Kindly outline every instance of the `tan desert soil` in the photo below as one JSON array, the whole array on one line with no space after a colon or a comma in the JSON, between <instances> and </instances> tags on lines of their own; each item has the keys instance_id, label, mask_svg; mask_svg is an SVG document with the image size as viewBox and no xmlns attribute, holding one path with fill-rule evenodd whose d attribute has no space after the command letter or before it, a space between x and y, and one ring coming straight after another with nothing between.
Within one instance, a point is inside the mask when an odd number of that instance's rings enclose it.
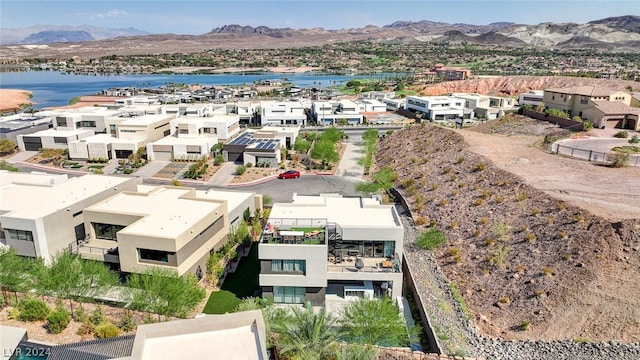
<instances>
[{"instance_id":1,"label":"tan desert soil","mask_svg":"<svg viewBox=\"0 0 640 360\"><path fill-rule=\"evenodd\" d=\"M555 155L535 148L541 141L540 136L513 133L505 126L505 133L486 134L481 132L488 127L496 127L492 121L478 127L460 131L468 146L468 150L490 159L494 165L505 171L515 174L523 178L527 184L545 192L553 197L561 199L585 209L594 214L613 221L628 219L640 219L640 167L630 167L614 169L575 159ZM527 123L532 123L529 133L549 131L556 129L554 125L530 119Z\"/></svg>"},{"instance_id":2,"label":"tan desert soil","mask_svg":"<svg viewBox=\"0 0 640 360\"><path fill-rule=\"evenodd\" d=\"M32 104L30 97L31 91L24 90L10 89L0 89L0 113L12 111L21 109L20 106L22 104Z\"/></svg>"},{"instance_id":3,"label":"tan desert soil","mask_svg":"<svg viewBox=\"0 0 640 360\"><path fill-rule=\"evenodd\" d=\"M532 136L507 134L515 131L512 127L502 135L491 135L419 125L395 132L380 143L377 158L379 166L390 166L398 176L396 186L407 200L415 221L424 228L431 222L447 235L447 242L433 251L440 268L449 280L456 283L472 314L475 325L482 334L507 339L587 339L593 341L619 340L625 342L639 342L640 335L640 220L613 221L598 215L611 213L610 205L602 209L580 207L579 194L588 202L592 192L610 191L608 182L596 181L592 184L585 180L594 175L636 186L626 190L638 197L637 170L600 168L578 160L566 159L547 154L531 144L541 141L543 132L533 125ZM563 182L553 175L553 190L542 176L555 173L565 174ZM619 196L620 204L634 205L634 198ZM521 331L521 324L531 321L530 331ZM571 200L554 196L566 190ZM500 232L499 224L507 225L508 231ZM511 171L510 166L532 169Z\"/></svg>"}]
</instances>

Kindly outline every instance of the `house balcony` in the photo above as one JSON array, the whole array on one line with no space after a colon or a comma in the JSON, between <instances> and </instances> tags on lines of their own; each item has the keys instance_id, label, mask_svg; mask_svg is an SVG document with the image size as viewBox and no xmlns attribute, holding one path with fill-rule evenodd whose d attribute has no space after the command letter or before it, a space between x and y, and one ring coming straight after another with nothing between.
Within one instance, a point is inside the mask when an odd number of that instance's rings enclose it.
<instances>
[{"instance_id":1,"label":"house balcony","mask_svg":"<svg viewBox=\"0 0 640 360\"><path fill-rule=\"evenodd\" d=\"M326 245L327 239L331 234L327 232L327 223L326 219L298 219L270 218L268 223L263 230L261 238L261 243L273 244L312 245Z\"/></svg>"},{"instance_id":2,"label":"house balcony","mask_svg":"<svg viewBox=\"0 0 640 360\"><path fill-rule=\"evenodd\" d=\"M314 230L304 230L300 229L282 230L276 229L271 232L266 232L262 234L261 242L271 244L281 244L304 245L326 245L326 238L324 229L319 228Z\"/></svg>"},{"instance_id":3,"label":"house balcony","mask_svg":"<svg viewBox=\"0 0 640 360\"><path fill-rule=\"evenodd\" d=\"M85 259L94 260L111 263L118 263L120 262L119 258L118 245L117 241L100 239L88 239L78 244L73 243L69 246L72 252L77 254Z\"/></svg>"},{"instance_id":4,"label":"house balcony","mask_svg":"<svg viewBox=\"0 0 640 360\"><path fill-rule=\"evenodd\" d=\"M335 257L330 255L327 261L327 271L331 273L400 273L401 271L400 265L398 261L394 259L382 258L377 257L375 258L360 258L362 261L362 268L359 269L356 265L357 258L354 256L350 256L337 263Z\"/></svg>"}]
</instances>

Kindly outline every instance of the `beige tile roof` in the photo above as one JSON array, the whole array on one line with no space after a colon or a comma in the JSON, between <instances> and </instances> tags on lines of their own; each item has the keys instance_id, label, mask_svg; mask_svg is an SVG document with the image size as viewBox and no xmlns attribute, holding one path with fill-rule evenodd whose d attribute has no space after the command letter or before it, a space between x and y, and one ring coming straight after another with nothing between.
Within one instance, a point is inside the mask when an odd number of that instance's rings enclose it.
<instances>
[{"instance_id":1,"label":"beige tile roof","mask_svg":"<svg viewBox=\"0 0 640 360\"><path fill-rule=\"evenodd\" d=\"M631 114L640 115L640 108L637 108L629 106L620 101L595 100L592 101L596 104L596 108L601 111L605 114Z\"/></svg>"},{"instance_id":2,"label":"beige tile roof","mask_svg":"<svg viewBox=\"0 0 640 360\"><path fill-rule=\"evenodd\" d=\"M546 89L546 91L552 92L572 95L593 96L608 96L619 91L608 88L597 86L572 86L565 88L554 88Z\"/></svg>"}]
</instances>

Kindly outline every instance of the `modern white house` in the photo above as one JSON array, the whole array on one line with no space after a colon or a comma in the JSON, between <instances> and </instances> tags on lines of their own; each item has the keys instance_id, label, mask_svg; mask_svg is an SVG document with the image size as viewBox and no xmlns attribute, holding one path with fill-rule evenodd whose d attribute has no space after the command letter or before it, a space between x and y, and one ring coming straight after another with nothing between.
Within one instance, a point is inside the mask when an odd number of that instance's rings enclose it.
<instances>
[{"instance_id":1,"label":"modern white house","mask_svg":"<svg viewBox=\"0 0 640 360\"><path fill-rule=\"evenodd\" d=\"M179 358L190 359L259 360L269 360L266 326L261 310L252 310L218 315L197 314L195 318L174 320L158 323L142 324L137 326L135 334L103 339L95 339L60 345L41 344L34 353L46 353L50 359L107 359L130 360L170 360ZM3 350L3 360L13 359L17 356L23 356L26 352L21 346L28 338L27 329L0 325L0 345Z\"/></svg>"},{"instance_id":2,"label":"modern white house","mask_svg":"<svg viewBox=\"0 0 640 360\"><path fill-rule=\"evenodd\" d=\"M360 104L350 100L341 100L337 101L313 101L311 107L311 115L317 124L323 125L348 124L362 124L364 119L363 112L366 110L364 104Z\"/></svg>"},{"instance_id":3,"label":"modern white house","mask_svg":"<svg viewBox=\"0 0 640 360\"><path fill-rule=\"evenodd\" d=\"M174 159L197 159L211 154L211 148L220 141L225 141L237 135L240 131L239 122L239 116L231 114L225 115L185 116L181 116L171 121L171 135L147 144L147 155L149 160L159 160L170 161Z\"/></svg>"},{"instance_id":4,"label":"modern white house","mask_svg":"<svg viewBox=\"0 0 640 360\"><path fill-rule=\"evenodd\" d=\"M138 179L134 178L99 175L88 175L70 178L66 175L55 175L40 173L19 173L0 171L0 241L15 249L19 255L30 257L41 257L47 264L59 252L69 248L70 244L85 240L87 236L84 214L86 208L119 192L136 190Z\"/></svg>"},{"instance_id":5,"label":"modern white house","mask_svg":"<svg viewBox=\"0 0 640 360\"><path fill-rule=\"evenodd\" d=\"M482 118L492 120L504 115L505 111L509 111L514 109L515 102L514 98L485 95L474 93L453 93L449 96L455 98L464 100L464 118Z\"/></svg>"},{"instance_id":6,"label":"modern white house","mask_svg":"<svg viewBox=\"0 0 640 360\"><path fill-rule=\"evenodd\" d=\"M17 141L18 135L25 135L48 129L51 127L52 123L51 117L46 115L42 112L32 114L28 113L21 113L5 116L0 116L0 139L8 139Z\"/></svg>"},{"instance_id":7,"label":"modern white house","mask_svg":"<svg viewBox=\"0 0 640 360\"><path fill-rule=\"evenodd\" d=\"M83 107L76 109L66 109L52 116L53 122L53 127L57 130L63 131L78 130L90 130L96 133L106 133L108 128L107 123L107 119L117 116L122 112L119 110L111 110L106 107Z\"/></svg>"},{"instance_id":8,"label":"modern white house","mask_svg":"<svg viewBox=\"0 0 640 360\"><path fill-rule=\"evenodd\" d=\"M360 99L355 101L356 104L359 104L363 106L363 112L376 113L382 113L387 111L387 106L383 101L375 99L371 98L373 99Z\"/></svg>"},{"instance_id":9,"label":"modern white house","mask_svg":"<svg viewBox=\"0 0 640 360\"><path fill-rule=\"evenodd\" d=\"M170 122L176 115L143 115L141 116L118 116L107 119L107 125L109 130L109 134L98 134L73 141L68 144L70 158L79 160L95 158L114 159L126 159L130 155L136 152L140 147L144 147L147 143L155 141L170 134Z\"/></svg>"},{"instance_id":10,"label":"modern white house","mask_svg":"<svg viewBox=\"0 0 640 360\"><path fill-rule=\"evenodd\" d=\"M534 107L543 102L544 92L543 90L530 90L529 92L520 94L518 100L518 105L522 106L523 105L530 105Z\"/></svg>"},{"instance_id":11,"label":"modern white house","mask_svg":"<svg viewBox=\"0 0 640 360\"><path fill-rule=\"evenodd\" d=\"M258 130L249 129L245 131L239 136L228 142L223 145L223 156L226 161L241 162L246 165L249 163L256 166L267 165L267 167L276 167L282 160L282 148L291 149L299 134L300 130L300 126L288 125L290 126L265 126Z\"/></svg>"},{"instance_id":12,"label":"modern white house","mask_svg":"<svg viewBox=\"0 0 640 360\"><path fill-rule=\"evenodd\" d=\"M95 134L107 133L108 127L108 119L121 114L120 110L111 110L105 107L84 107L76 109L66 109L61 111L57 110L46 112L50 117L53 128L16 136L19 148L23 151L37 151L44 148L64 149L68 148L68 144L94 135Z\"/></svg>"},{"instance_id":13,"label":"modern white house","mask_svg":"<svg viewBox=\"0 0 640 360\"><path fill-rule=\"evenodd\" d=\"M337 194L324 194L312 196L294 194L292 203L274 203L259 245L258 253L261 268L259 278L263 296L273 299L274 303L296 304L309 303L314 306L325 306L332 307L359 297L388 295L394 298L402 294L402 251L404 230L394 205L383 205L378 198L348 197Z\"/></svg>"},{"instance_id":14,"label":"modern white house","mask_svg":"<svg viewBox=\"0 0 640 360\"><path fill-rule=\"evenodd\" d=\"M384 102L388 111L396 111L400 109L405 109L406 105L406 99L384 98L386 99L380 100Z\"/></svg>"},{"instance_id":15,"label":"modern white house","mask_svg":"<svg viewBox=\"0 0 640 360\"><path fill-rule=\"evenodd\" d=\"M464 114L464 100L458 98L446 96L427 96L425 97L411 96L406 97L406 110L414 112L420 112L425 114L425 119L433 121L434 120L445 120L449 119L462 118Z\"/></svg>"},{"instance_id":16,"label":"modern white house","mask_svg":"<svg viewBox=\"0 0 640 360\"><path fill-rule=\"evenodd\" d=\"M262 197L253 193L205 191L184 187L139 185L135 191L123 191L83 209L87 238L72 245L72 250L84 258L106 262L124 272L140 272L149 267L159 267L172 270L181 275L189 273L199 274L206 269L206 261L211 252L217 250L225 244L230 228L237 225L246 213L253 214L257 208L262 209Z\"/></svg>"},{"instance_id":17,"label":"modern white house","mask_svg":"<svg viewBox=\"0 0 640 360\"><path fill-rule=\"evenodd\" d=\"M96 134L91 130L80 129L74 130L65 130L47 129L30 134L21 134L16 137L19 149L22 151L37 151L41 149L67 149L69 143L90 137Z\"/></svg>"},{"instance_id":18,"label":"modern white house","mask_svg":"<svg viewBox=\"0 0 640 360\"><path fill-rule=\"evenodd\" d=\"M303 126L306 124L307 116L304 104L298 101L260 101L260 125L264 126L268 125L275 126Z\"/></svg>"}]
</instances>

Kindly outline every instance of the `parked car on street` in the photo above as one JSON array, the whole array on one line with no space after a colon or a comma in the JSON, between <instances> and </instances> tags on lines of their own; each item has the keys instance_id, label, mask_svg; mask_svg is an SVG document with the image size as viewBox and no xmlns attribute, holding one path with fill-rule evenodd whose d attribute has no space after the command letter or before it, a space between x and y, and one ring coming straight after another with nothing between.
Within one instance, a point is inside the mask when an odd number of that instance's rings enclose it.
<instances>
[{"instance_id":1,"label":"parked car on street","mask_svg":"<svg viewBox=\"0 0 640 360\"><path fill-rule=\"evenodd\" d=\"M279 179L289 179L293 178L293 179L301 177L300 176L300 172L295 170L288 170L288 171L281 173L278 176Z\"/></svg>"}]
</instances>

